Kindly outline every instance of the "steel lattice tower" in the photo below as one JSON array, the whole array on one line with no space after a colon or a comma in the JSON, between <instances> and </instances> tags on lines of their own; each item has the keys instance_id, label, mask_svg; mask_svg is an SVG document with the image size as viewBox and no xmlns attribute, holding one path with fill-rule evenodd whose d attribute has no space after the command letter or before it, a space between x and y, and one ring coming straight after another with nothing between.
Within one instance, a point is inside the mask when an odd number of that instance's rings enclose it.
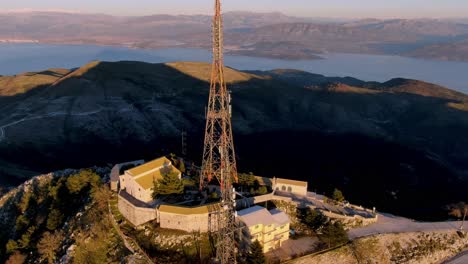
<instances>
[{"instance_id":1,"label":"steel lattice tower","mask_svg":"<svg viewBox=\"0 0 468 264\"><path fill-rule=\"evenodd\" d=\"M216 254L217 261L223 264L236 263L237 244L235 240L234 232L236 227L235 222L235 196L232 184L233 181L237 181L237 172L231 122L231 98L224 79L223 46L223 29L220 0L215 0L215 14L213 18L213 61L211 75L209 99L206 116L206 124L203 159L201 173L200 187L202 188L210 181L215 178L219 181L221 190L221 206L219 214L217 216L217 228L218 226ZM214 228L212 223L209 228Z\"/></svg>"}]
</instances>

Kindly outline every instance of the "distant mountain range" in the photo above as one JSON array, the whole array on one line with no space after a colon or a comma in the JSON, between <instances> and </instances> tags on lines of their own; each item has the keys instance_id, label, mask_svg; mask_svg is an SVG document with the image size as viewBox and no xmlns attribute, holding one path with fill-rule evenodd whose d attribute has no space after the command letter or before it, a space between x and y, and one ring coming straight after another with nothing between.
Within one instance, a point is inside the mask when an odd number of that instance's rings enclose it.
<instances>
[{"instance_id":1,"label":"distant mountain range","mask_svg":"<svg viewBox=\"0 0 468 264\"><path fill-rule=\"evenodd\" d=\"M349 53L388 54L440 60L468 61L468 22L462 19L454 20L419 19L392 19L386 20L370 19L349 21L293 17L278 13L227 12L224 17L226 32L226 48L229 53L234 54L292 59L319 59L321 54L330 52ZM0 40L16 41L21 40L29 41L33 40L44 43L114 45L139 48L182 47L195 47L210 48L211 17L204 15L158 15L139 17L120 17L98 14L82 14L51 12L23 12L21 13L0 13Z\"/></svg>"},{"instance_id":2,"label":"distant mountain range","mask_svg":"<svg viewBox=\"0 0 468 264\"><path fill-rule=\"evenodd\" d=\"M337 186L353 201L382 210L419 218L441 216L445 204L467 199L468 175L468 96L436 85L414 80L394 79L384 83L366 82L352 78L334 78L293 70L279 70L264 72L241 72L226 67L226 78L233 93L233 122L238 163L240 172L253 172L259 175L285 177L308 181L312 190L329 193ZM95 62L74 70L52 69L42 72L0 77L0 182L14 184L32 175L64 168L79 168L144 158L148 159L172 152L180 153L180 136L182 131L188 131L188 150L190 159L199 162L201 152L204 127L204 110L208 95L209 63L187 63L151 64L136 62Z\"/></svg>"}]
</instances>

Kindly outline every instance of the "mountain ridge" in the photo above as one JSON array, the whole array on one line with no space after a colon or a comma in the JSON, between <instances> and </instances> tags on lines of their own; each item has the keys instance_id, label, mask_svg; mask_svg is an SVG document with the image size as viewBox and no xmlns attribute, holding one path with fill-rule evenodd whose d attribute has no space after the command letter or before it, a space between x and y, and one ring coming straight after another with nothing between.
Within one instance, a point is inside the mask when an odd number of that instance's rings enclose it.
<instances>
[{"instance_id":1,"label":"mountain ridge","mask_svg":"<svg viewBox=\"0 0 468 264\"><path fill-rule=\"evenodd\" d=\"M293 70L242 72L226 67L226 78L233 93L233 125L240 171L252 171L259 175L285 177L307 181L322 192L329 192L331 187L338 187L359 203L370 206L376 205L389 211L409 216L416 214L428 217L440 214L442 205L464 199L463 187L467 186L468 170L464 161L467 157L468 109L467 96L439 86L412 80L397 79L386 83L368 82L348 77L342 78L330 77ZM188 138L189 159L199 162L204 128L204 109L208 94L210 65L206 63L182 62L159 64L126 61L122 62L94 62L74 70L42 71L51 74L49 82L23 92L24 74L9 82L15 88L15 80L21 84L15 95L11 90L0 90L0 157L0 177L4 182L12 177L26 178L36 174L66 168L81 168L144 158L149 159L172 152L180 152L180 132L190 131ZM408 201L413 193L420 193L428 203L415 210L417 199ZM441 200L429 195L438 189L448 195ZM363 190L369 184L376 190ZM308 166L287 166L295 163ZM370 194L363 198L362 193Z\"/></svg>"},{"instance_id":2,"label":"mountain ridge","mask_svg":"<svg viewBox=\"0 0 468 264\"><path fill-rule=\"evenodd\" d=\"M231 54L290 59L319 59L321 54L330 52L393 55L440 60L467 61L467 52L468 24L461 21L434 19L369 19L346 21L333 21L302 17L293 17L278 13L227 12L224 16L224 24L226 31L226 49ZM139 17L121 17L97 14L69 14L49 12L30 13L0 14L0 18L4 22L0 26L0 42L33 42L57 44L78 44L124 46L133 48L154 49L168 47L210 48L210 29L211 17L206 15L154 15Z\"/></svg>"}]
</instances>

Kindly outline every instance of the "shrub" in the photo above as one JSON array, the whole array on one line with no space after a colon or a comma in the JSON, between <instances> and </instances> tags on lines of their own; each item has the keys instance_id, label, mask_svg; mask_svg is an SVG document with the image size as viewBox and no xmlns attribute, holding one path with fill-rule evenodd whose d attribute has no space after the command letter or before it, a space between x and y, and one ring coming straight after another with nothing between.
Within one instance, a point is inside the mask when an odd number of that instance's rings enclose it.
<instances>
[{"instance_id":1,"label":"shrub","mask_svg":"<svg viewBox=\"0 0 468 264\"><path fill-rule=\"evenodd\" d=\"M46 227L50 230L55 230L62 224L63 218L63 214L57 209L52 209L49 214L48 217Z\"/></svg>"}]
</instances>

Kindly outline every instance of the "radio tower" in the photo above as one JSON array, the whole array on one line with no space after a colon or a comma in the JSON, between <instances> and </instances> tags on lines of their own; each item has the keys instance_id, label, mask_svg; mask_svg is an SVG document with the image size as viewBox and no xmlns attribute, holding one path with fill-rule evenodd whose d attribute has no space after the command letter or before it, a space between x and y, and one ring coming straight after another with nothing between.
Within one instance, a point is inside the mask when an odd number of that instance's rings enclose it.
<instances>
[{"instance_id":1,"label":"radio tower","mask_svg":"<svg viewBox=\"0 0 468 264\"><path fill-rule=\"evenodd\" d=\"M217 219L218 230L217 235L216 256L217 262L224 264L236 263L236 243L234 235L235 227L235 195L232 184L233 181L237 181L237 173L231 123L231 96L227 89L224 77L223 48L223 30L220 0L215 0L215 14L213 18L213 61L211 75L209 99L206 116L206 126L203 159L201 173L200 188L202 188L215 177L220 182L221 196L221 207ZM213 229L212 222L209 229Z\"/></svg>"}]
</instances>

